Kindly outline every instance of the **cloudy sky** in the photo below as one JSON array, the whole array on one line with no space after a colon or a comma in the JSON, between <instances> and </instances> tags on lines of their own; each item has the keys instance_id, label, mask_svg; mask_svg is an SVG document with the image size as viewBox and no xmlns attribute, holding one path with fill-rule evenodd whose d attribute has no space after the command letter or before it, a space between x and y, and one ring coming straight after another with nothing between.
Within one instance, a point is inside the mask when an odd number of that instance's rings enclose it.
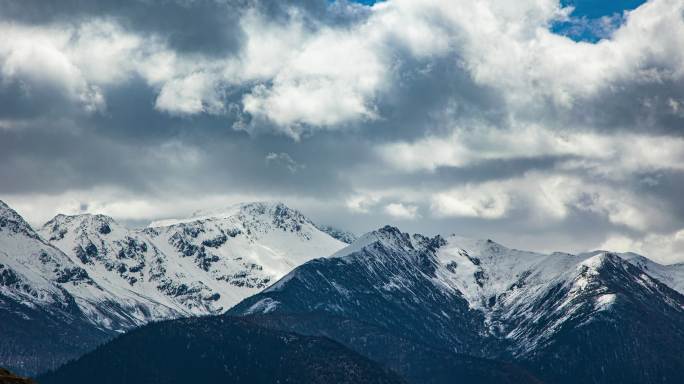
<instances>
[{"instance_id":1,"label":"cloudy sky","mask_svg":"<svg viewBox=\"0 0 684 384\"><path fill-rule=\"evenodd\" d=\"M600 248L637 251L662 262L684 262L684 2L680 0L618 1L498 0L400 0L351 2L343 0L180 0L82 1L0 0L0 197L37 225L58 213L101 212L133 225L242 201L281 200L319 221L361 233L390 222L404 230L488 238L523 249L578 251Z\"/></svg>"}]
</instances>

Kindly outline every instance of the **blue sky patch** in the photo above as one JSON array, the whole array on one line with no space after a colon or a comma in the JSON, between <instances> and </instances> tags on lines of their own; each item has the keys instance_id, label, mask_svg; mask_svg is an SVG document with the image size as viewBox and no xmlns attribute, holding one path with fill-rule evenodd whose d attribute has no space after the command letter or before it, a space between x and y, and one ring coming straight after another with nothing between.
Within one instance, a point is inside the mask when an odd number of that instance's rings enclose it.
<instances>
[{"instance_id":1,"label":"blue sky patch","mask_svg":"<svg viewBox=\"0 0 684 384\"><path fill-rule=\"evenodd\" d=\"M631 10L636 8L645 2L644 0L561 0L561 6L573 6L574 10L567 21L556 22L550 27L553 32L567 36L577 41L585 41L594 43L604 38L609 38L613 31L621 26L624 21L624 11Z\"/></svg>"}]
</instances>

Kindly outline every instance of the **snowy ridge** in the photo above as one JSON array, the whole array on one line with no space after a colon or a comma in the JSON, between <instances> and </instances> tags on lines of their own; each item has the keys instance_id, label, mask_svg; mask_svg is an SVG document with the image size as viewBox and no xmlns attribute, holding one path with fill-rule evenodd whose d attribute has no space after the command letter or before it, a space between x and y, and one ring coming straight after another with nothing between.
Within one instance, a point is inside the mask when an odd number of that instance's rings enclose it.
<instances>
[{"instance_id":1,"label":"snowy ridge","mask_svg":"<svg viewBox=\"0 0 684 384\"><path fill-rule=\"evenodd\" d=\"M615 286L610 283L611 278L624 275L623 280L651 289L652 281L657 280L681 294L684 281L684 269L680 265L664 266L636 254L618 254L605 251L599 251L575 255L559 252L548 254L521 251L507 248L490 240L473 240L451 236L446 239L447 244L437 251L440 267L437 271L435 283L461 293L468 301L471 307L483 313L488 332L495 337L503 337L512 341L513 354L528 354L550 339L567 324L577 322L584 323L592 321L599 312L610 310L614 304L622 299ZM680 304L673 304L676 311L682 311ZM543 330L538 326L543 323Z\"/></svg>"},{"instance_id":2,"label":"snowy ridge","mask_svg":"<svg viewBox=\"0 0 684 384\"><path fill-rule=\"evenodd\" d=\"M72 263L69 258L57 249L43 241L39 235L15 212L0 200L0 293L30 306L39 305L53 305L65 301L67 293L61 288L66 287L74 289L83 285L95 285L86 273L76 265Z\"/></svg>"},{"instance_id":3,"label":"snowy ridge","mask_svg":"<svg viewBox=\"0 0 684 384\"><path fill-rule=\"evenodd\" d=\"M112 326L105 314L99 313L103 303L111 301L118 302L131 319L123 328L142 324L151 320L220 313L244 298L257 292L295 267L313 258L326 256L343 247L343 243L318 230L308 218L280 203L250 203L238 205L212 213L201 212L188 219L168 220L142 230L131 230L120 225L111 218L103 215L58 215L41 228L40 235L67 255L70 262L81 268L100 285L105 293L88 289L71 289L80 307L106 329Z\"/></svg>"},{"instance_id":4,"label":"snowy ridge","mask_svg":"<svg viewBox=\"0 0 684 384\"><path fill-rule=\"evenodd\" d=\"M317 228L325 233L342 242L348 244L350 244L357 240L358 237L353 233L349 231L342 230L338 228L332 226L326 225L317 225Z\"/></svg>"},{"instance_id":5,"label":"snowy ridge","mask_svg":"<svg viewBox=\"0 0 684 384\"><path fill-rule=\"evenodd\" d=\"M316 228L309 219L281 204L252 203L239 205L215 214L204 214L188 219L175 220L172 225L131 231L108 216L87 214L70 216L58 215L36 232L12 209L0 201L0 321L3 325L3 336L0 342L0 365L7 366L25 374L32 374L55 367L85 352L116 334L155 320L221 313L234 304L260 290L298 265L313 258L326 256L342 248L344 244ZM46 339L54 336L55 343L44 343Z\"/></svg>"},{"instance_id":6,"label":"snowy ridge","mask_svg":"<svg viewBox=\"0 0 684 384\"><path fill-rule=\"evenodd\" d=\"M246 297L256 293L284 275L297 266L316 257L325 257L346 245L321 231L307 218L281 203L248 203L234 206L215 213L201 212L191 219L174 221L172 225L161 227L150 227L143 231L165 255L173 255L188 276L193 272L197 280L205 283L208 296L215 295L216 308L208 313L217 313L227 309Z\"/></svg>"},{"instance_id":7,"label":"snowy ridge","mask_svg":"<svg viewBox=\"0 0 684 384\"><path fill-rule=\"evenodd\" d=\"M321 231L308 218L280 203L252 203L239 205L213 213L202 213L188 219L174 220L171 225L135 230L128 229L106 215L58 215L48 222L37 232L6 204L0 202L0 295L21 305L56 313L67 310L64 303L71 303L66 317L79 316L97 328L110 331L121 332L154 320L221 313L246 297L256 293L297 266L313 258L328 256L346 245Z\"/></svg>"},{"instance_id":8,"label":"snowy ridge","mask_svg":"<svg viewBox=\"0 0 684 384\"><path fill-rule=\"evenodd\" d=\"M108 216L84 214L74 216L58 215L43 226L40 231L42 236L64 252L72 261L85 271L106 290L107 294L85 290L71 290L79 305L89 316L100 320L105 328L112 328L105 314L99 313L101 308L108 302L117 302L129 318L129 322L122 324L121 330L144 323L152 319L171 318L191 314L188 310L177 302L162 294L156 287L162 283L163 266L167 258L146 238L120 225Z\"/></svg>"},{"instance_id":9,"label":"snowy ridge","mask_svg":"<svg viewBox=\"0 0 684 384\"><path fill-rule=\"evenodd\" d=\"M401 303L415 303L400 311L404 323L430 322L430 330L423 338L441 334L441 343L454 343L450 346L458 351L469 352L462 340L478 338L504 340L500 345L508 345L507 352L515 356L524 356L546 345L562 330L590 323L618 304L652 296L649 300L668 306L673 313L684 313L681 298L673 298L677 291L682 294L682 265L664 266L634 254L618 254L602 251L576 255L561 253L544 254L510 249L491 240L477 240L454 236L429 238L418 234L410 235L390 226L362 235L358 240L324 260L309 262L296 269L260 294L238 306L234 312L247 314L279 312L323 311L365 320L375 309L359 310L361 300L379 300L391 307ZM295 302L285 300L288 290L296 285ZM464 322L472 322L468 329L457 330ZM311 301L301 302L306 288ZM387 314L378 314L377 321L384 323ZM464 299L467 308L458 309Z\"/></svg>"}]
</instances>

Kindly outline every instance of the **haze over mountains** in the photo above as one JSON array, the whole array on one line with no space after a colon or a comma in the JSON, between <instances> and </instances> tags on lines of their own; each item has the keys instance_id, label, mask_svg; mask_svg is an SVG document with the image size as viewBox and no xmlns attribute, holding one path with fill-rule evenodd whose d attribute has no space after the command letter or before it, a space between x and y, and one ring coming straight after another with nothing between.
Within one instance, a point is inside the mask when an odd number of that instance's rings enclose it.
<instances>
[{"instance_id":1,"label":"haze over mountains","mask_svg":"<svg viewBox=\"0 0 684 384\"><path fill-rule=\"evenodd\" d=\"M164 368L171 361L186 361L191 355L207 381L242 374L246 383L265 369L274 378L329 380L351 366L361 381L425 383L448 383L456 373L465 383L570 382L676 382L684 362L684 264L662 265L638 255L599 251L576 255L562 253L544 254L510 249L493 241L403 233L390 225L356 238L351 234L317 225L301 213L279 203L247 203L214 212L198 213L191 218L153 223L150 227L131 231L105 215L56 216L37 232L6 204L0 202L0 314L4 335L0 345L0 364L22 374L37 374L87 354L44 378L48 383L89 382L94 371L112 372L110 382L145 382L150 376L167 383L185 376ZM276 365L295 356L302 365ZM336 363L320 361L320 353L328 354ZM186 318L145 326L150 321ZM140 355L124 353L135 345ZM143 326L122 337L116 335ZM281 344L282 337L296 344ZM110 343L86 353L114 337ZM259 360L254 354L273 357ZM313 369L321 375L308 376Z\"/></svg>"}]
</instances>

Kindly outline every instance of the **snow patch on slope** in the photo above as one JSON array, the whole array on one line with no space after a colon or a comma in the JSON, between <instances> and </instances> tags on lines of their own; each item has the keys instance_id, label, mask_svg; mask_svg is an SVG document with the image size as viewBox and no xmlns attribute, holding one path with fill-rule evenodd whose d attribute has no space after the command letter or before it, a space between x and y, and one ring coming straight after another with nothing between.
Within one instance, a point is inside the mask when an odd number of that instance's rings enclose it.
<instances>
[{"instance_id":1,"label":"snow patch on slope","mask_svg":"<svg viewBox=\"0 0 684 384\"><path fill-rule=\"evenodd\" d=\"M81 268L104 288L100 291L84 287L71 290L81 308L99 324L108 329L115 327L114 323L138 325L150 320L221 313L246 297L256 293L297 266L313 258L326 256L344 247L343 243L316 228L312 222L300 213L279 203L246 203L213 212L199 212L190 218L154 223L152 227L141 230L131 230L120 225L111 218L103 215L59 215L44 225L40 234L66 253L70 262ZM116 301L123 310L101 312L103 308L107 308Z\"/></svg>"}]
</instances>

